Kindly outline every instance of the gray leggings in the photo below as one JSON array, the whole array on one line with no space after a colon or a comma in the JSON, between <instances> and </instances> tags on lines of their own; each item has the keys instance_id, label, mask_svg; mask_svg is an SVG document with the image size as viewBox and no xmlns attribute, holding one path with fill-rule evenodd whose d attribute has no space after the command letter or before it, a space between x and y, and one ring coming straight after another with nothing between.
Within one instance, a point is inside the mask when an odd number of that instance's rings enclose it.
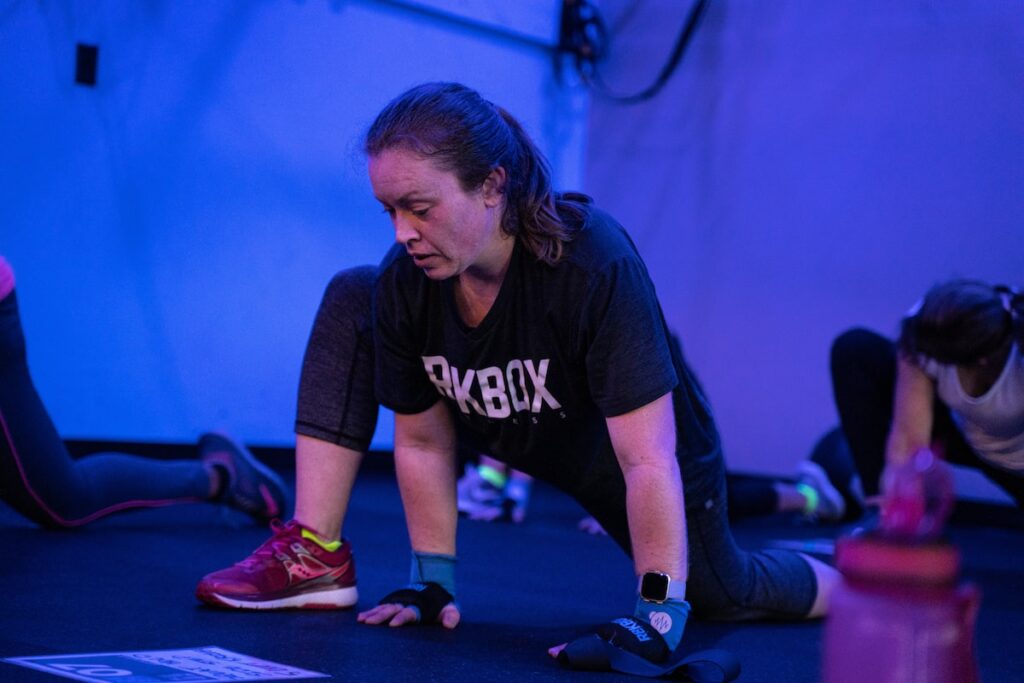
<instances>
[{"instance_id":1,"label":"gray leggings","mask_svg":"<svg viewBox=\"0 0 1024 683\"><path fill-rule=\"evenodd\" d=\"M685 485L689 562L688 597L696 617L724 620L743 620L763 618L802 618L810 611L817 589L815 576L808 563L796 553L781 550L745 551L737 546L728 524L725 470L716 432L698 384L684 364L680 348L672 346L681 381L673 395L680 435L680 463ZM327 287L311 333L302 368L295 432L360 451L367 450L376 425L378 407L374 393L372 310L375 268L361 267L338 273ZM603 524L611 537L628 553L630 549L625 503L625 485L613 455L597 468L602 473L590 478L585 489L574 487L572 482L553 482L568 491Z\"/></svg>"},{"instance_id":2,"label":"gray leggings","mask_svg":"<svg viewBox=\"0 0 1024 683\"><path fill-rule=\"evenodd\" d=\"M378 408L374 392L374 364L372 330L372 304L376 267L365 266L339 272L328 285L317 313L304 356L299 386L295 432L300 434L362 452L368 449L377 424Z\"/></svg>"}]
</instances>

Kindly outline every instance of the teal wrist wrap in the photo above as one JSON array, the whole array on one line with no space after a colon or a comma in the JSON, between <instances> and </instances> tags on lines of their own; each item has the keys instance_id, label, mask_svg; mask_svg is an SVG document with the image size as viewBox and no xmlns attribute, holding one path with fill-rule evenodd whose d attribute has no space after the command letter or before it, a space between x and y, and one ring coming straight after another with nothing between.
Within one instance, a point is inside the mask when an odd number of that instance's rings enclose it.
<instances>
[{"instance_id":1,"label":"teal wrist wrap","mask_svg":"<svg viewBox=\"0 0 1024 683\"><path fill-rule=\"evenodd\" d=\"M649 623L663 636L670 651L674 651L678 646L683 635L690 610L690 604L685 600L671 598L662 603L649 602L638 597L634 615Z\"/></svg>"},{"instance_id":2,"label":"teal wrist wrap","mask_svg":"<svg viewBox=\"0 0 1024 683\"><path fill-rule=\"evenodd\" d=\"M410 573L410 584L416 584L433 582L438 584L455 597L455 573L456 557L452 555L433 553L412 552L412 563Z\"/></svg>"}]
</instances>

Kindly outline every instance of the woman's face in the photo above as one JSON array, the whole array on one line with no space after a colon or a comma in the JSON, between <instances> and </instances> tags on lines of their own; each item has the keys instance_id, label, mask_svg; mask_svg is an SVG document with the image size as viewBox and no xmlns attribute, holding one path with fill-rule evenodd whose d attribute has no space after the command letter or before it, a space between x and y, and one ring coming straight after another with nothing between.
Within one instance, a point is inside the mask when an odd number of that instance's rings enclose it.
<instances>
[{"instance_id":1,"label":"woman's face","mask_svg":"<svg viewBox=\"0 0 1024 683\"><path fill-rule=\"evenodd\" d=\"M500 230L500 223L505 201L501 192L505 177L503 168L495 169L479 189L465 192L454 174L438 168L432 161L406 149L392 148L369 158L369 176L375 195L391 218L397 242L403 245L416 263L430 279L443 280L469 271L475 275L485 276L503 270L511 252L511 239Z\"/></svg>"}]
</instances>

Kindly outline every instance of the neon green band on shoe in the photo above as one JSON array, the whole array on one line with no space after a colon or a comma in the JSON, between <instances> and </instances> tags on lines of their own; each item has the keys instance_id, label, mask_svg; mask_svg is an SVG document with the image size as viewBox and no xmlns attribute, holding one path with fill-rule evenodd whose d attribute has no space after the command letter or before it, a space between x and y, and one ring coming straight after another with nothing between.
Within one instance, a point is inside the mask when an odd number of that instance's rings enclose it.
<instances>
[{"instance_id":1,"label":"neon green band on shoe","mask_svg":"<svg viewBox=\"0 0 1024 683\"><path fill-rule=\"evenodd\" d=\"M798 483L795 487L798 492L803 495L806 501L803 512L806 515L812 515L816 513L820 501L818 491L811 486L805 483Z\"/></svg>"},{"instance_id":2,"label":"neon green band on shoe","mask_svg":"<svg viewBox=\"0 0 1024 683\"><path fill-rule=\"evenodd\" d=\"M327 541L305 528L302 528L301 533L302 537L315 543L325 550L333 552L342 546L342 540L332 541Z\"/></svg>"},{"instance_id":3,"label":"neon green band on shoe","mask_svg":"<svg viewBox=\"0 0 1024 683\"><path fill-rule=\"evenodd\" d=\"M478 472L483 479L494 486L499 489L503 489L507 480L507 476L496 469L488 465L482 465L478 467Z\"/></svg>"}]
</instances>

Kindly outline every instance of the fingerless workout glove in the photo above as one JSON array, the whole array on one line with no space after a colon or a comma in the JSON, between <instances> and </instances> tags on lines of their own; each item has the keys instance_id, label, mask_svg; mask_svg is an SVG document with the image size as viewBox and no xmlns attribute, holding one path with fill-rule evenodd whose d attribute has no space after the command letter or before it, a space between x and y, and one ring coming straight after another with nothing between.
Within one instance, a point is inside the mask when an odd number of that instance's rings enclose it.
<instances>
[{"instance_id":1,"label":"fingerless workout glove","mask_svg":"<svg viewBox=\"0 0 1024 683\"><path fill-rule=\"evenodd\" d=\"M454 602L455 584L455 570L456 556L437 553L428 553L413 551L410 572L410 585L406 587L390 593L380 600L379 604L400 604L407 607L411 607L418 612L418 621L422 623L431 623L437 620L441 610L449 603Z\"/></svg>"},{"instance_id":2,"label":"fingerless workout glove","mask_svg":"<svg viewBox=\"0 0 1024 683\"><path fill-rule=\"evenodd\" d=\"M671 598L661 603L649 602L638 597L634 615L650 625L663 637L669 651L674 651L678 646L683 635L690 610L690 604L685 600Z\"/></svg>"},{"instance_id":3,"label":"fingerless workout glove","mask_svg":"<svg viewBox=\"0 0 1024 683\"><path fill-rule=\"evenodd\" d=\"M656 631L652 625L642 619L633 617L623 617L601 625L596 628L595 632L600 638L617 647L628 652L638 655L651 662L662 662L669 656L670 651L662 635Z\"/></svg>"},{"instance_id":4,"label":"fingerless workout glove","mask_svg":"<svg viewBox=\"0 0 1024 683\"><path fill-rule=\"evenodd\" d=\"M420 623L432 623L436 621L441 611L445 606L454 601L454 596L437 583L433 582L417 583L390 593L380 600L378 604L398 604L415 609L418 613Z\"/></svg>"}]
</instances>

